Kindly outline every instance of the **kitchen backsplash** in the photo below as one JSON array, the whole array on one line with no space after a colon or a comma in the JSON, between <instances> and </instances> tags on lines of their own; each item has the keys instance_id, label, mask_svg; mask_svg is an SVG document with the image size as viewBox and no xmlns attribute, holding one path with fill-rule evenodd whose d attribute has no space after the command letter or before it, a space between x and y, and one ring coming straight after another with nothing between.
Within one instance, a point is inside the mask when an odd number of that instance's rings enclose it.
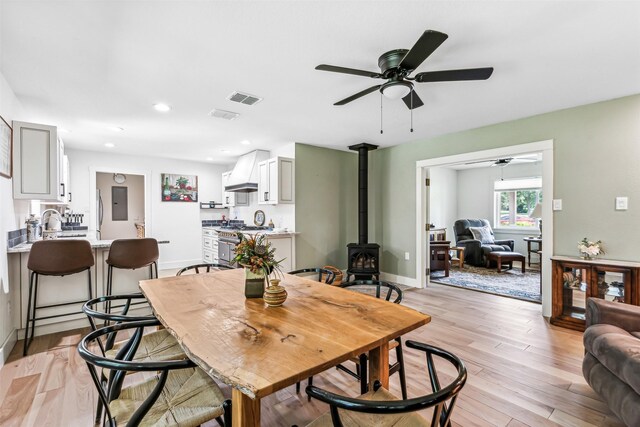
<instances>
[{"instance_id":1,"label":"kitchen backsplash","mask_svg":"<svg viewBox=\"0 0 640 427\"><path fill-rule=\"evenodd\" d=\"M11 248L27 241L27 232L26 228L7 232L7 248Z\"/></svg>"}]
</instances>

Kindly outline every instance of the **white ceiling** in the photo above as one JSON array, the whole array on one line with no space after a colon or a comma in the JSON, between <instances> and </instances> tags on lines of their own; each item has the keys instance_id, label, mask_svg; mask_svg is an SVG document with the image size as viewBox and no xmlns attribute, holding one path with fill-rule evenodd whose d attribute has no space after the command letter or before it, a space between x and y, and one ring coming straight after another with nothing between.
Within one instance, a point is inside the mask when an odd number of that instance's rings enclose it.
<instances>
[{"instance_id":1,"label":"white ceiling","mask_svg":"<svg viewBox=\"0 0 640 427\"><path fill-rule=\"evenodd\" d=\"M0 70L26 109L26 120L54 124L72 131L62 136L69 147L106 151L105 142L116 144L112 151L198 160L213 157L215 162L229 163L235 156L255 148L272 149L294 141L342 149L362 141L389 146L573 106L640 93L640 2L588 1L583 2L545 1L346 1L18 1L0 0ZM414 111L414 133L409 133L410 113L402 101L384 100L384 135L380 134L380 95L376 92L340 108L331 104L379 82L367 78L313 70L320 63L377 71L377 58L389 49L410 48L426 28L448 33L449 38L417 71L494 66L495 72L488 81L424 83L417 90L426 105ZM233 103L225 99L235 89L265 98L253 107ZM208 114L213 107L242 113L234 122L211 118ZM174 107L170 113L157 113L151 106L162 101ZM105 129L110 126L123 127L122 133ZM241 140L251 140L251 146L239 145Z\"/></svg>"}]
</instances>

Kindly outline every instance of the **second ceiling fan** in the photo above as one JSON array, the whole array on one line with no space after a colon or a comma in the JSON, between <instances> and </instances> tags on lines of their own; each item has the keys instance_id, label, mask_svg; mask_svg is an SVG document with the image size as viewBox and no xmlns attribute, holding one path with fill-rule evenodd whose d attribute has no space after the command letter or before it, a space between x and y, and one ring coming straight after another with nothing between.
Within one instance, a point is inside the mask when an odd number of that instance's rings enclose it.
<instances>
[{"instance_id":1,"label":"second ceiling fan","mask_svg":"<svg viewBox=\"0 0 640 427\"><path fill-rule=\"evenodd\" d=\"M426 30L410 50L400 49L391 50L381 55L378 60L379 72L374 72L323 64L319 65L314 69L388 80L384 83L373 86L335 103L333 105L344 105L377 90L387 97L393 99L402 98L409 109L415 109L425 104L414 91L414 82L422 83L431 82L475 80L486 80L493 74L493 67L466 69L421 72L412 77L409 75L448 38L447 34L431 30Z\"/></svg>"}]
</instances>

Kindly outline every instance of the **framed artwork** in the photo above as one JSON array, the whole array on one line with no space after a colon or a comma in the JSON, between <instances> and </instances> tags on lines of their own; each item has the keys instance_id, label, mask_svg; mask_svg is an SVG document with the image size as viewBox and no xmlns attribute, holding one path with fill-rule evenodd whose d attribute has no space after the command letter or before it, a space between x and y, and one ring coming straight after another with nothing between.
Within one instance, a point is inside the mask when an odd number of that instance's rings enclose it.
<instances>
[{"instance_id":1,"label":"framed artwork","mask_svg":"<svg viewBox=\"0 0 640 427\"><path fill-rule=\"evenodd\" d=\"M2 176L10 179L12 176L12 129L6 121L0 116L0 176Z\"/></svg>"},{"instance_id":2,"label":"framed artwork","mask_svg":"<svg viewBox=\"0 0 640 427\"><path fill-rule=\"evenodd\" d=\"M198 177L193 175L169 174L161 173L162 191L162 201L169 202L198 202Z\"/></svg>"}]
</instances>

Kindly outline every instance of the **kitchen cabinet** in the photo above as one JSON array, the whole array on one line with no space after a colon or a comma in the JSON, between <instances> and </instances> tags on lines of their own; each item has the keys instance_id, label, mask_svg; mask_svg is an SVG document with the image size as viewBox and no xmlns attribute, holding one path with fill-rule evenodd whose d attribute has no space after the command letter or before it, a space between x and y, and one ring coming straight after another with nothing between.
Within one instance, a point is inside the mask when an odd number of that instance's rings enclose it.
<instances>
[{"instance_id":1,"label":"kitchen cabinet","mask_svg":"<svg viewBox=\"0 0 640 427\"><path fill-rule=\"evenodd\" d=\"M280 266L282 272L286 273L295 269L296 269L295 252L295 234L276 235L267 235L267 241L271 244L273 249L275 249L275 256L278 261L284 258Z\"/></svg>"},{"instance_id":2,"label":"kitchen cabinet","mask_svg":"<svg viewBox=\"0 0 640 427\"><path fill-rule=\"evenodd\" d=\"M639 287L640 271L640 264L631 262L599 259L591 260L584 260L572 257L554 256L552 260L552 314L549 322L555 325L583 331L585 327L586 299L590 297L605 299L605 300L636 305L640 305L640 291Z\"/></svg>"},{"instance_id":3,"label":"kitchen cabinet","mask_svg":"<svg viewBox=\"0 0 640 427\"><path fill-rule=\"evenodd\" d=\"M203 263L218 263L218 249L219 245L218 238L218 233L214 229L210 228L203 228Z\"/></svg>"},{"instance_id":4,"label":"kitchen cabinet","mask_svg":"<svg viewBox=\"0 0 640 427\"><path fill-rule=\"evenodd\" d=\"M53 126L23 122L13 121L13 156L14 166L13 193L14 199L40 200L50 202L67 203L68 184L67 173L65 176L64 144L57 134L57 128Z\"/></svg>"},{"instance_id":5,"label":"kitchen cabinet","mask_svg":"<svg viewBox=\"0 0 640 427\"><path fill-rule=\"evenodd\" d=\"M243 192L231 192L225 191L225 188L228 184L229 178L231 174L231 171L222 174L222 207L249 206L249 193Z\"/></svg>"},{"instance_id":6,"label":"kitchen cabinet","mask_svg":"<svg viewBox=\"0 0 640 427\"><path fill-rule=\"evenodd\" d=\"M258 166L259 170L258 191L258 204L281 204L294 203L295 189L295 163L293 158L275 157L259 163Z\"/></svg>"}]
</instances>

